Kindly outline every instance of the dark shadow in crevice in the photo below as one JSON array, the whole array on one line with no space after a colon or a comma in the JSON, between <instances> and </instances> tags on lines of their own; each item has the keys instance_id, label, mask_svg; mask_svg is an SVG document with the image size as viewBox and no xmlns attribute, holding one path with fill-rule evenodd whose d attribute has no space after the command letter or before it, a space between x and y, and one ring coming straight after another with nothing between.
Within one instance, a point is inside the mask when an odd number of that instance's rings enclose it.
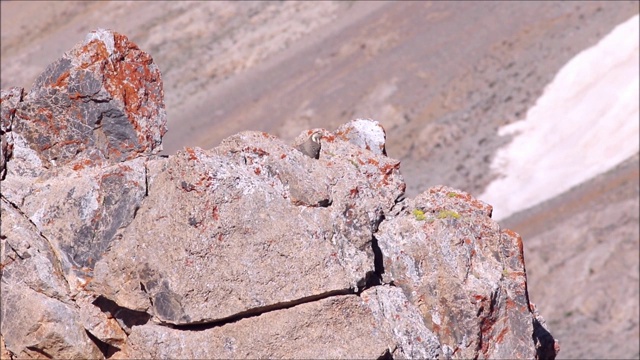
<instances>
[{"instance_id":1,"label":"dark shadow in crevice","mask_svg":"<svg viewBox=\"0 0 640 360\"><path fill-rule=\"evenodd\" d=\"M150 177L149 172L146 161L144 164L144 169L145 187L145 193L144 197L148 197L149 195L149 187L150 183L149 178ZM136 210L137 212L137 209Z\"/></svg>"},{"instance_id":2,"label":"dark shadow in crevice","mask_svg":"<svg viewBox=\"0 0 640 360\"><path fill-rule=\"evenodd\" d=\"M388 348L384 353L377 358L377 360L394 360L393 356L390 350Z\"/></svg>"},{"instance_id":3,"label":"dark shadow in crevice","mask_svg":"<svg viewBox=\"0 0 640 360\"><path fill-rule=\"evenodd\" d=\"M90 332L89 331L85 329L85 331L90 340L94 342L94 343L98 348L104 356L107 360L121 349L119 348L111 345L99 339Z\"/></svg>"},{"instance_id":4,"label":"dark shadow in crevice","mask_svg":"<svg viewBox=\"0 0 640 360\"><path fill-rule=\"evenodd\" d=\"M546 330L538 320L534 318L533 321L533 332L532 336L534 343L536 346L536 358L540 360L554 360L556 357L555 344L555 340L551 334Z\"/></svg>"},{"instance_id":5,"label":"dark shadow in crevice","mask_svg":"<svg viewBox=\"0 0 640 360\"><path fill-rule=\"evenodd\" d=\"M360 296L363 291L375 286L383 285L382 277L384 273L383 255L378 243L376 236L372 236L371 244L374 257L374 271L370 271L366 273L365 278L358 282L358 289L357 295Z\"/></svg>"},{"instance_id":6,"label":"dark shadow in crevice","mask_svg":"<svg viewBox=\"0 0 640 360\"><path fill-rule=\"evenodd\" d=\"M26 348L27 350L32 351L41 355L45 358L48 359L53 359L53 356L50 355L41 349L40 349L35 346L27 346Z\"/></svg>"},{"instance_id":7,"label":"dark shadow in crevice","mask_svg":"<svg viewBox=\"0 0 640 360\"><path fill-rule=\"evenodd\" d=\"M374 286L385 284L383 277L385 273L384 262L384 255L379 245L379 241L375 235L372 235L371 245L374 256L374 270L375 274L378 278L378 282L372 285ZM374 232L378 232L379 226L386 218L385 214L381 214L375 226ZM391 280L388 284L387 282L386 285L395 286L394 282ZM399 197L404 197L404 194Z\"/></svg>"},{"instance_id":8,"label":"dark shadow in crevice","mask_svg":"<svg viewBox=\"0 0 640 360\"><path fill-rule=\"evenodd\" d=\"M146 324L150 320L152 316L146 312L133 310L120 306L113 301L103 296L98 296L93 302L92 304L98 307L103 312L115 318L126 333L129 334L132 326L137 326Z\"/></svg>"},{"instance_id":9,"label":"dark shadow in crevice","mask_svg":"<svg viewBox=\"0 0 640 360\"><path fill-rule=\"evenodd\" d=\"M380 280L381 282L382 277L385 272L384 265L383 254L380 248L378 243L378 239L374 236L372 236L372 248L374 256L374 269Z\"/></svg>"},{"instance_id":10,"label":"dark shadow in crevice","mask_svg":"<svg viewBox=\"0 0 640 360\"><path fill-rule=\"evenodd\" d=\"M295 300L252 309L227 317L213 321L204 321L200 323L185 324L180 325L164 323L158 324L179 330L196 331L201 331L222 326L245 319L258 316L268 312L286 309L302 304L316 301L335 296L356 294L352 289L330 291L322 294L310 296Z\"/></svg>"}]
</instances>

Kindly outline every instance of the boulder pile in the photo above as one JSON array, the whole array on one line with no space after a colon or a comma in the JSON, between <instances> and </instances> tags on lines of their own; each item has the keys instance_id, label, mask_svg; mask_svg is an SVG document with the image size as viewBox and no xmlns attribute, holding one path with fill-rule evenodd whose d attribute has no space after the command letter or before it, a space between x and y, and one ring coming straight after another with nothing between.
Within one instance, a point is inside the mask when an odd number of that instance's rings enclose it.
<instances>
[{"instance_id":1,"label":"boulder pile","mask_svg":"<svg viewBox=\"0 0 640 360\"><path fill-rule=\"evenodd\" d=\"M186 148L170 156L157 156L167 127L160 72L151 57L121 34L98 29L44 71L27 94L21 87L1 91L1 157L1 353L3 358L524 358L554 359L559 348L529 299L521 237L491 220L492 207L461 191L445 186L430 188L414 199L404 199L405 184L400 172L400 162L385 155L385 131L375 120L356 119L332 131L316 128L302 133L291 145L263 132L243 132L230 137L213 149ZM315 132L321 133L319 159L307 156L296 148Z\"/></svg>"}]
</instances>

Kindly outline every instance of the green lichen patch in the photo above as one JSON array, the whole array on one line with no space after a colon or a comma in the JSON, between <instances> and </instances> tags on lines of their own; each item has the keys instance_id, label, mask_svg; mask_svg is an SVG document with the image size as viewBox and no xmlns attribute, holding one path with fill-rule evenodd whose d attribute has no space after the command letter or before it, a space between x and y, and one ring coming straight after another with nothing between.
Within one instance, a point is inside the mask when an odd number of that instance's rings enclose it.
<instances>
[{"instance_id":1,"label":"green lichen patch","mask_svg":"<svg viewBox=\"0 0 640 360\"><path fill-rule=\"evenodd\" d=\"M418 209L414 209L412 213L417 221L422 221L426 220L426 218L425 214L422 210Z\"/></svg>"},{"instance_id":2,"label":"green lichen patch","mask_svg":"<svg viewBox=\"0 0 640 360\"><path fill-rule=\"evenodd\" d=\"M454 211L450 210L442 210L437 214L437 218L440 219L451 218L458 219L461 217L460 214Z\"/></svg>"}]
</instances>

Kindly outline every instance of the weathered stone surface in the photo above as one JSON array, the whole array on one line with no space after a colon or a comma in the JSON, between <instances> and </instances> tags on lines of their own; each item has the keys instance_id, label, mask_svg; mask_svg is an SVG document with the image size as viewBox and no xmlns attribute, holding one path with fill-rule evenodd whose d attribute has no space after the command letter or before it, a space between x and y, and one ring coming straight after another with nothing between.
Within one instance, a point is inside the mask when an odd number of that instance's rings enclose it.
<instances>
[{"instance_id":1,"label":"weathered stone surface","mask_svg":"<svg viewBox=\"0 0 640 360\"><path fill-rule=\"evenodd\" d=\"M56 259L72 291L76 291L91 280L94 264L110 246L120 228L124 227L130 223L145 194L146 188L145 167L142 159L135 159L124 163L100 168L89 167L77 170L67 167L59 170L59 176L40 179L34 182L25 181L26 177L9 177L3 181L3 196L14 204L20 204L20 210L47 240L56 255Z\"/></svg>"},{"instance_id":2,"label":"weathered stone surface","mask_svg":"<svg viewBox=\"0 0 640 360\"><path fill-rule=\"evenodd\" d=\"M356 294L329 298L263 314L257 317L246 318L224 326L198 331L187 331L149 324L134 328L127 345L113 358L188 358L192 359L213 358L290 358L298 359L315 358L335 359L340 358L376 358L388 352L392 341L387 329L378 325L366 303Z\"/></svg>"},{"instance_id":3,"label":"weathered stone surface","mask_svg":"<svg viewBox=\"0 0 640 360\"><path fill-rule=\"evenodd\" d=\"M536 350L531 344L534 324L527 293L522 241L518 235L509 230L502 230L490 217L492 207L474 199L465 193L448 187L436 187L428 190L413 200L406 200L405 211L397 216L382 223L377 238L384 260L384 280L402 288L410 301L418 306L429 327L436 333L443 346L462 358L515 358L536 358ZM541 352L555 345L544 340Z\"/></svg>"},{"instance_id":4,"label":"weathered stone surface","mask_svg":"<svg viewBox=\"0 0 640 360\"><path fill-rule=\"evenodd\" d=\"M160 74L150 57L121 35L98 30L51 66L39 77L31 91L24 97L21 87L2 91L1 125L2 147L2 181L2 317L2 333L8 351L21 357L39 353L55 357L97 357L103 355L88 336L87 331L109 343L121 343L124 338L120 327L107 326L111 320L90 302L98 295L84 293L84 286L91 280L94 264L108 248L119 230L131 221L146 191L145 159L136 157L152 154L160 149L160 140L166 129Z\"/></svg>"},{"instance_id":5,"label":"weathered stone surface","mask_svg":"<svg viewBox=\"0 0 640 360\"><path fill-rule=\"evenodd\" d=\"M218 321L232 315L328 293L349 291L365 285L367 276L375 271L372 235L385 212L402 192L403 183L394 160L366 152L328 134L319 160L310 159L272 136L263 133L245 132L226 140L215 150L187 149L151 168L148 194L131 227L122 233L122 238L102 262L97 264L95 279L91 285L120 305L143 311L151 306L155 315L162 321L178 324ZM301 202L299 194L309 194L318 201ZM116 291L122 286L133 291L124 293ZM176 272L177 267L194 271Z\"/></svg>"},{"instance_id":6,"label":"weathered stone surface","mask_svg":"<svg viewBox=\"0 0 640 360\"><path fill-rule=\"evenodd\" d=\"M376 154L386 155L385 142L386 144L386 133L383 127L376 121L368 119L357 119L338 128L337 135L349 141L357 146L371 151Z\"/></svg>"},{"instance_id":7,"label":"weathered stone surface","mask_svg":"<svg viewBox=\"0 0 640 360\"><path fill-rule=\"evenodd\" d=\"M29 222L21 212L14 208L3 197L0 201L2 215L0 259L2 269L2 275L0 293L0 329L7 349L19 357L40 357L44 356L66 358L75 358L98 357L102 355L96 346L88 337L79 321L79 315L71 300L68 285L63 275L61 267L53 249L34 224Z\"/></svg>"},{"instance_id":8,"label":"weathered stone surface","mask_svg":"<svg viewBox=\"0 0 640 360\"><path fill-rule=\"evenodd\" d=\"M47 240L39 232L36 226L32 223L18 210L12 207L5 199L1 199L0 206L2 213L1 231L3 240L1 249L0 258L2 265L2 291L10 291L12 285L22 284L41 294L66 302L70 300L68 293L69 289L65 279L59 262Z\"/></svg>"},{"instance_id":9,"label":"weathered stone surface","mask_svg":"<svg viewBox=\"0 0 640 360\"><path fill-rule=\"evenodd\" d=\"M10 133L15 112L18 103L22 100L23 88L13 87L9 89L0 91L0 174L0 179L4 179L6 172L6 163L11 156L13 151L13 140Z\"/></svg>"},{"instance_id":10,"label":"weathered stone surface","mask_svg":"<svg viewBox=\"0 0 640 360\"><path fill-rule=\"evenodd\" d=\"M102 354L97 346L88 336L80 321L78 312L72 304L67 304L38 292L23 284L16 283L9 286L3 284L2 295L2 333L8 350L17 358L39 358L43 357L52 358L101 358Z\"/></svg>"},{"instance_id":11,"label":"weathered stone surface","mask_svg":"<svg viewBox=\"0 0 640 360\"><path fill-rule=\"evenodd\" d=\"M371 310L375 319L381 327L387 328L394 342L395 349L390 354L395 358L427 359L448 357L452 354L444 354L437 337L426 325L424 319L415 305L409 301L400 288L392 286L375 286L363 292L361 296Z\"/></svg>"},{"instance_id":12,"label":"weathered stone surface","mask_svg":"<svg viewBox=\"0 0 640 360\"><path fill-rule=\"evenodd\" d=\"M459 191L444 187L431 189L414 199L402 200L405 188L398 161L385 156L385 130L375 121L358 119L332 132L325 129L305 130L291 146L263 132L245 132L229 137L214 149L187 148L169 157L154 156L165 130L159 73L148 56L120 35L99 30L46 70L26 97L18 87L2 94L2 130L6 177L2 180L1 267L2 271L1 350L11 357L98 358L379 358L555 357L557 351L541 317L531 309L527 295L522 242L517 234L501 228L490 219L491 208ZM322 134L319 159L306 156L295 147L315 130Z\"/></svg>"},{"instance_id":13,"label":"weathered stone surface","mask_svg":"<svg viewBox=\"0 0 640 360\"><path fill-rule=\"evenodd\" d=\"M15 146L25 146L29 148L22 151L35 153L39 161L38 166L30 169L14 167L14 173L21 175L38 175L39 171L68 163L79 167L99 164L103 161L113 163L131 159L144 154L150 154L161 150L161 137L166 133L166 115L163 102L163 92L160 72L149 55L141 51L123 35L104 30L98 30L89 34L83 43L79 44L47 68L36 80L31 90L16 107L12 125Z\"/></svg>"}]
</instances>

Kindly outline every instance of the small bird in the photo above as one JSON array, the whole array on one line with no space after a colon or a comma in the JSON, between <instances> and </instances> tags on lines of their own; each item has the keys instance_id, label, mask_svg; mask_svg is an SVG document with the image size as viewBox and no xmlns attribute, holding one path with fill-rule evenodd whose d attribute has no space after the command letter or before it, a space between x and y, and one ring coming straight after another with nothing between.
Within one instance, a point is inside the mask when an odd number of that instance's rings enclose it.
<instances>
[{"instance_id":1,"label":"small bird","mask_svg":"<svg viewBox=\"0 0 640 360\"><path fill-rule=\"evenodd\" d=\"M317 132L313 132L307 140L296 147L297 150L310 157L315 159L319 159L319 157L321 146L320 140L322 136L321 132L315 131Z\"/></svg>"}]
</instances>

